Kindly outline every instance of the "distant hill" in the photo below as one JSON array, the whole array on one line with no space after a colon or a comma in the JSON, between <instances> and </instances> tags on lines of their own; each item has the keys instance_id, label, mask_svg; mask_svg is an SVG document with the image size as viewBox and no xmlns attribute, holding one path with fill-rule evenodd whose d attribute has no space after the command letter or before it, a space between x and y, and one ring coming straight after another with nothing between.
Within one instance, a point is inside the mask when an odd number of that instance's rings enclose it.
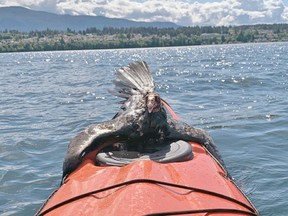
<instances>
[{"instance_id":1,"label":"distant hill","mask_svg":"<svg viewBox=\"0 0 288 216\"><path fill-rule=\"evenodd\" d=\"M54 30L67 30L67 28L78 31L79 30L85 30L86 28L95 27L101 29L105 27L112 27L116 28L127 27L149 27L168 28L166 27L176 28L180 26L170 22L137 22L125 19L109 18L101 16L83 16L61 15L40 11L36 11L21 7L0 7L0 31L6 30L16 30L24 32L36 30L44 30L48 28Z\"/></svg>"}]
</instances>

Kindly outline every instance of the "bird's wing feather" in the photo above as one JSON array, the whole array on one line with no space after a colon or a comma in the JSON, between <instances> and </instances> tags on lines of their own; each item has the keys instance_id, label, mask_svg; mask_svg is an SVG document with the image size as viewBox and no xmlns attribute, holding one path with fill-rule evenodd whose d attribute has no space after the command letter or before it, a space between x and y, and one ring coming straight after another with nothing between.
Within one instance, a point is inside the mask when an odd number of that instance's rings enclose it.
<instances>
[{"instance_id":1,"label":"bird's wing feather","mask_svg":"<svg viewBox=\"0 0 288 216\"><path fill-rule=\"evenodd\" d=\"M174 119L170 118L168 119L169 127L169 134L168 139L178 140L180 139L188 141L191 141L199 143L203 146L204 146L207 151L219 162L222 167L226 170L225 164L212 138L209 134L208 132L203 129L199 128L195 128L185 123Z\"/></svg>"},{"instance_id":2,"label":"bird's wing feather","mask_svg":"<svg viewBox=\"0 0 288 216\"><path fill-rule=\"evenodd\" d=\"M125 125L125 122L121 119L117 118L119 119L115 119L97 124L92 125L87 128L72 139L68 146L68 148L63 164L63 172L62 181L68 175L76 169L81 162L83 157L89 152L95 149L100 148L102 143L108 138L123 137L127 136L133 132L133 128L132 125Z\"/></svg>"}]
</instances>

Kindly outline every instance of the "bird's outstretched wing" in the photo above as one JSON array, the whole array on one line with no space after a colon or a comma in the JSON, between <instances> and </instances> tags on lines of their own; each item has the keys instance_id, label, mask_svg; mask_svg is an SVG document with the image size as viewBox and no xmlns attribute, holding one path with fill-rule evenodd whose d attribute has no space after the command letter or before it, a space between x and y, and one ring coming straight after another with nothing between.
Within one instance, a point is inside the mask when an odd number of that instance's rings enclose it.
<instances>
[{"instance_id":1,"label":"bird's outstretched wing","mask_svg":"<svg viewBox=\"0 0 288 216\"><path fill-rule=\"evenodd\" d=\"M174 119L170 118L168 119L169 129L169 134L168 139L177 140L181 139L187 141L191 141L199 143L217 160L222 167L226 170L225 164L222 158L222 157L218 151L216 146L212 138L208 133L208 132L203 129L193 127L185 123Z\"/></svg>"},{"instance_id":2,"label":"bird's outstretched wing","mask_svg":"<svg viewBox=\"0 0 288 216\"><path fill-rule=\"evenodd\" d=\"M106 139L117 138L125 138L133 133L133 124L125 124L124 119L118 118L112 120L92 125L87 128L72 139L68 146L68 148L63 164L63 169L62 184L64 179L78 167L82 161L82 158L91 151L98 148L101 150L101 144L105 143Z\"/></svg>"}]
</instances>

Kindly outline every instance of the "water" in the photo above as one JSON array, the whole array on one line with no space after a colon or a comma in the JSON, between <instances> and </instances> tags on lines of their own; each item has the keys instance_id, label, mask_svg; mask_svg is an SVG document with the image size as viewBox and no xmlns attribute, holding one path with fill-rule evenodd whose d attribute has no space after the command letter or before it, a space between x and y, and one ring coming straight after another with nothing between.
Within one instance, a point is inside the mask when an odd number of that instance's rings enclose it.
<instances>
[{"instance_id":1,"label":"water","mask_svg":"<svg viewBox=\"0 0 288 216\"><path fill-rule=\"evenodd\" d=\"M0 94L0 211L0 215L33 215L52 191L58 187L61 177L63 159L69 140L85 127L92 123L110 119L118 110L117 99L108 93L116 69L135 60L144 60L148 62L158 87L158 91L161 95L188 124L208 130L216 142L230 172L238 184L249 197L263 215L287 215L288 186L288 148L287 115L288 65L288 43L272 43L270 44L256 44L165 48L53 52L21 53L0 54Z\"/></svg>"}]
</instances>

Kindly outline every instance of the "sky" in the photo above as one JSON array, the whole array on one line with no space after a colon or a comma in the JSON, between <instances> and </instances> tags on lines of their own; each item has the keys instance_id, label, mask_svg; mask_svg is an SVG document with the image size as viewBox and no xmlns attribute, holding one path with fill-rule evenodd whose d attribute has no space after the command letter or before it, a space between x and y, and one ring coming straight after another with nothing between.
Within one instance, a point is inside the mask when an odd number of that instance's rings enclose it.
<instances>
[{"instance_id":1,"label":"sky","mask_svg":"<svg viewBox=\"0 0 288 216\"><path fill-rule=\"evenodd\" d=\"M218 26L259 24L260 23L288 23L288 0L199 0L195 1L189 0L0 0L0 6L21 6L36 10L45 11L60 14L83 15L99 15L114 18L123 18L136 21L169 21L184 26L207 25Z\"/></svg>"}]
</instances>

